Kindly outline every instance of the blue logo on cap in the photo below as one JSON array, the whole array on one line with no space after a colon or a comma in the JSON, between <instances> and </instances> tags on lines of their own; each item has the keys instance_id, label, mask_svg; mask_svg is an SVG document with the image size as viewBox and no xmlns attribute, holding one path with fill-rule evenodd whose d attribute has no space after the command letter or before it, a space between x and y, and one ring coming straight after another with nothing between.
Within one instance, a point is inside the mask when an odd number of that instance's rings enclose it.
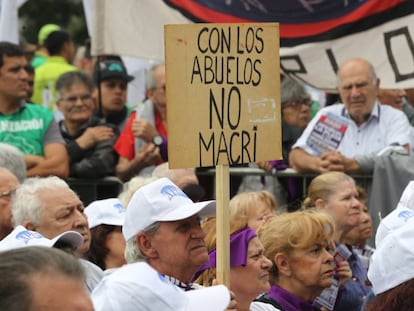
<instances>
[{"instance_id":1,"label":"blue logo on cap","mask_svg":"<svg viewBox=\"0 0 414 311\"><path fill-rule=\"evenodd\" d=\"M113 206L118 212L119 213L125 213L126 211L126 210L122 204L118 203L114 204Z\"/></svg>"},{"instance_id":2,"label":"blue logo on cap","mask_svg":"<svg viewBox=\"0 0 414 311\"><path fill-rule=\"evenodd\" d=\"M402 218L403 221L406 222L411 218L414 216L414 213L411 211L403 211L398 214L398 218Z\"/></svg>"},{"instance_id":3,"label":"blue logo on cap","mask_svg":"<svg viewBox=\"0 0 414 311\"><path fill-rule=\"evenodd\" d=\"M180 196L183 197L188 198L188 197L182 190L175 186L171 185L167 185L162 188L160 192L163 196L164 195L170 200L176 196Z\"/></svg>"},{"instance_id":4,"label":"blue logo on cap","mask_svg":"<svg viewBox=\"0 0 414 311\"><path fill-rule=\"evenodd\" d=\"M16 239L19 240L23 240L25 244L28 244L29 240L35 239L39 239L44 237L40 234L36 232L30 231L21 231L16 235Z\"/></svg>"}]
</instances>

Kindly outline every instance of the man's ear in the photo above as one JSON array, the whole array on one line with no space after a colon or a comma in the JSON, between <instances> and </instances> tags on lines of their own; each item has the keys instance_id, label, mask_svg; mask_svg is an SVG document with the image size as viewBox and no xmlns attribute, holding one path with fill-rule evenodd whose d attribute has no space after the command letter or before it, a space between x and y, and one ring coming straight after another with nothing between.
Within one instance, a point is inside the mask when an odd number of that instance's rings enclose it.
<instances>
[{"instance_id":1,"label":"man's ear","mask_svg":"<svg viewBox=\"0 0 414 311\"><path fill-rule=\"evenodd\" d=\"M378 95L378 93L379 93L381 81L380 78L377 77L376 81L375 82L375 87Z\"/></svg>"},{"instance_id":2,"label":"man's ear","mask_svg":"<svg viewBox=\"0 0 414 311\"><path fill-rule=\"evenodd\" d=\"M56 103L56 107L61 111L62 111L61 106L62 104L61 100L57 100Z\"/></svg>"},{"instance_id":3,"label":"man's ear","mask_svg":"<svg viewBox=\"0 0 414 311\"><path fill-rule=\"evenodd\" d=\"M153 98L154 90L152 89L146 89L146 97L151 100Z\"/></svg>"},{"instance_id":4,"label":"man's ear","mask_svg":"<svg viewBox=\"0 0 414 311\"><path fill-rule=\"evenodd\" d=\"M151 236L150 236L142 232L137 234L136 238L137 244L140 249L142 254L147 258L154 258L158 257L158 253L156 249L152 246L151 240Z\"/></svg>"},{"instance_id":5,"label":"man's ear","mask_svg":"<svg viewBox=\"0 0 414 311\"><path fill-rule=\"evenodd\" d=\"M22 226L31 231L36 231L36 227L31 221L27 220L23 222Z\"/></svg>"},{"instance_id":6,"label":"man's ear","mask_svg":"<svg viewBox=\"0 0 414 311\"><path fill-rule=\"evenodd\" d=\"M315 201L315 206L317 210L321 210L325 208L326 206L326 202L322 199L320 198Z\"/></svg>"},{"instance_id":7,"label":"man's ear","mask_svg":"<svg viewBox=\"0 0 414 311\"><path fill-rule=\"evenodd\" d=\"M290 277L292 273L289 261L287 255L283 253L277 253L274 257L274 263L276 266L278 270L279 274L289 277Z\"/></svg>"}]
</instances>

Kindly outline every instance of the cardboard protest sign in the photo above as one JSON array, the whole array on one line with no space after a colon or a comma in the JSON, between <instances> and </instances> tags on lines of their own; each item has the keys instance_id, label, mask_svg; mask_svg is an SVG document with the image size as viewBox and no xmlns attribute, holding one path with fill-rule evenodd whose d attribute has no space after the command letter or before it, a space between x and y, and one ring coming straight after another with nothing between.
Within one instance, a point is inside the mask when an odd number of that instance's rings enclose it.
<instances>
[{"instance_id":1,"label":"cardboard protest sign","mask_svg":"<svg viewBox=\"0 0 414 311\"><path fill-rule=\"evenodd\" d=\"M273 23L252 24L209 24L165 25L166 86L168 111L167 115L168 129L168 151L170 168L203 167L221 165L233 165L260 161L281 159L281 126L278 24Z\"/></svg>"}]
</instances>

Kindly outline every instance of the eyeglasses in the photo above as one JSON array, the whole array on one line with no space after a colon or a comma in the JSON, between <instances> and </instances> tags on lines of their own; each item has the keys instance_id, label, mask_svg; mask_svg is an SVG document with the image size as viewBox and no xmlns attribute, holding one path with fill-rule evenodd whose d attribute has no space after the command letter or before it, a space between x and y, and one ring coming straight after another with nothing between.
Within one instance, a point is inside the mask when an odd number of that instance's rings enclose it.
<instances>
[{"instance_id":1,"label":"eyeglasses","mask_svg":"<svg viewBox=\"0 0 414 311\"><path fill-rule=\"evenodd\" d=\"M72 104L76 103L79 99L83 102L86 102L92 100L92 96L89 94L84 94L86 95L73 96L69 96L65 98L60 99L61 101L65 101L70 103Z\"/></svg>"},{"instance_id":2,"label":"eyeglasses","mask_svg":"<svg viewBox=\"0 0 414 311\"><path fill-rule=\"evenodd\" d=\"M284 104L283 102L282 105L283 108L288 107L299 108L303 105L308 106L306 107L311 107L313 103L313 101L312 100L307 98L308 99L299 99L288 101L287 100Z\"/></svg>"},{"instance_id":3,"label":"eyeglasses","mask_svg":"<svg viewBox=\"0 0 414 311\"><path fill-rule=\"evenodd\" d=\"M0 192L0 198L4 198L8 200L10 200L15 193L16 193L16 189L11 189L13 190L2 192Z\"/></svg>"},{"instance_id":4,"label":"eyeglasses","mask_svg":"<svg viewBox=\"0 0 414 311\"><path fill-rule=\"evenodd\" d=\"M165 92L166 90L166 86L164 85L161 86L153 88L156 90L160 90L161 92Z\"/></svg>"}]
</instances>

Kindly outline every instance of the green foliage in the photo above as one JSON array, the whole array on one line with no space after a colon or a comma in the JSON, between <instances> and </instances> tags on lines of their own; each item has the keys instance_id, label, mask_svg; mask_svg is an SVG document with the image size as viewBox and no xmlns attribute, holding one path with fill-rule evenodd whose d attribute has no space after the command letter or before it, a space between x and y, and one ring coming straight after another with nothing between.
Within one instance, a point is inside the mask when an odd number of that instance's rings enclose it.
<instances>
[{"instance_id":1,"label":"green foliage","mask_svg":"<svg viewBox=\"0 0 414 311\"><path fill-rule=\"evenodd\" d=\"M48 23L52 23L57 24L70 33L76 45L82 45L85 40L88 36L82 0L28 0L19 10L19 30L21 35L29 42L34 44L37 43L37 34L41 26Z\"/></svg>"}]
</instances>

